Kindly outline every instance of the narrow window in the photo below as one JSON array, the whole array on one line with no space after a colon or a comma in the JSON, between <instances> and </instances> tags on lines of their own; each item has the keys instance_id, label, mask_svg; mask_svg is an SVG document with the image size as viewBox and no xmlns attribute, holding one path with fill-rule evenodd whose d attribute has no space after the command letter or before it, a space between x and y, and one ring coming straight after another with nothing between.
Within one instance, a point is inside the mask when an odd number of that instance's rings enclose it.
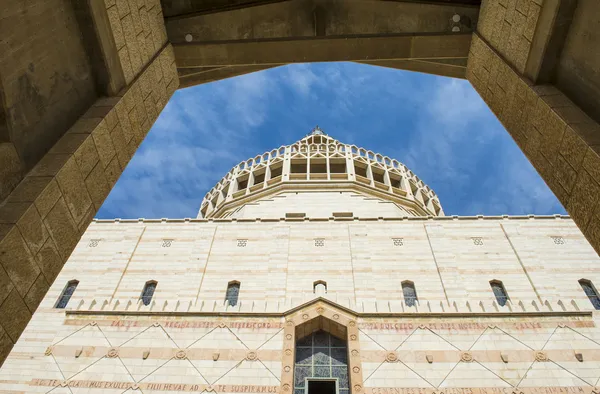
<instances>
[{"instance_id":1,"label":"narrow window","mask_svg":"<svg viewBox=\"0 0 600 394\"><path fill-rule=\"evenodd\" d=\"M145 285L142 292L141 299L144 305L148 306L151 302L157 285L157 281L147 281Z\"/></svg>"},{"instance_id":2,"label":"narrow window","mask_svg":"<svg viewBox=\"0 0 600 394\"><path fill-rule=\"evenodd\" d=\"M56 305L56 308L63 309L66 307L70 299L78 285L79 281L75 280L70 280L67 284L60 297Z\"/></svg>"},{"instance_id":3,"label":"narrow window","mask_svg":"<svg viewBox=\"0 0 600 394\"><path fill-rule=\"evenodd\" d=\"M497 301L500 306L505 306L507 301L509 298L505 289L502 282L497 280L493 280L489 282L491 283L490 284L494 294Z\"/></svg>"},{"instance_id":4,"label":"narrow window","mask_svg":"<svg viewBox=\"0 0 600 394\"><path fill-rule=\"evenodd\" d=\"M320 281L315 281L313 284L313 293L319 295L323 295L327 293L327 285L325 281L319 280Z\"/></svg>"},{"instance_id":5,"label":"narrow window","mask_svg":"<svg viewBox=\"0 0 600 394\"><path fill-rule=\"evenodd\" d=\"M591 281L586 279L580 279L579 283L595 309L600 311L600 298L597 291Z\"/></svg>"},{"instance_id":6,"label":"narrow window","mask_svg":"<svg viewBox=\"0 0 600 394\"><path fill-rule=\"evenodd\" d=\"M233 281L228 283L228 285L226 293L225 303L231 306L233 306L237 305L240 288L240 282L237 281Z\"/></svg>"},{"instance_id":7,"label":"narrow window","mask_svg":"<svg viewBox=\"0 0 600 394\"><path fill-rule=\"evenodd\" d=\"M402 287L404 299L407 306L414 306L417 300L417 296L415 287L413 282L411 281L405 281L403 282L402 283Z\"/></svg>"}]
</instances>

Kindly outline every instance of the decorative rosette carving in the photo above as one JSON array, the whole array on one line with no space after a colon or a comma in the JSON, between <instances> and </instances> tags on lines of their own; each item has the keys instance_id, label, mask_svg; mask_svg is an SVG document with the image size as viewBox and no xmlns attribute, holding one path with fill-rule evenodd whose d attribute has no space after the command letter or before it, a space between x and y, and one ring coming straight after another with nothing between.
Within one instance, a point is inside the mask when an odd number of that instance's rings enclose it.
<instances>
[{"instance_id":1,"label":"decorative rosette carving","mask_svg":"<svg viewBox=\"0 0 600 394\"><path fill-rule=\"evenodd\" d=\"M352 368L352 370L354 373L358 373L360 372L360 368L357 366L356 366Z\"/></svg>"},{"instance_id":2,"label":"decorative rosette carving","mask_svg":"<svg viewBox=\"0 0 600 394\"><path fill-rule=\"evenodd\" d=\"M287 384L284 384L282 388L284 390L282 391L289 392L291 390L291 386L290 385L286 383Z\"/></svg>"},{"instance_id":3,"label":"decorative rosette carving","mask_svg":"<svg viewBox=\"0 0 600 394\"><path fill-rule=\"evenodd\" d=\"M323 314L325 311L326 310L322 307L320 307L316 309L317 313L319 314Z\"/></svg>"},{"instance_id":4,"label":"decorative rosette carving","mask_svg":"<svg viewBox=\"0 0 600 394\"><path fill-rule=\"evenodd\" d=\"M247 353L246 358L248 360L253 361L257 359L257 353L255 351L251 351Z\"/></svg>"},{"instance_id":5,"label":"decorative rosette carving","mask_svg":"<svg viewBox=\"0 0 600 394\"><path fill-rule=\"evenodd\" d=\"M542 351L536 351L535 354L535 359L536 361L543 362L548 361L548 357L546 353Z\"/></svg>"},{"instance_id":6,"label":"decorative rosette carving","mask_svg":"<svg viewBox=\"0 0 600 394\"><path fill-rule=\"evenodd\" d=\"M355 327L356 325L356 321L352 321L354 320L351 321L347 324L351 327Z\"/></svg>"},{"instance_id":7,"label":"decorative rosette carving","mask_svg":"<svg viewBox=\"0 0 600 394\"><path fill-rule=\"evenodd\" d=\"M351 355L355 357L356 357L360 354L358 350L355 349L351 351Z\"/></svg>"},{"instance_id":8,"label":"decorative rosette carving","mask_svg":"<svg viewBox=\"0 0 600 394\"><path fill-rule=\"evenodd\" d=\"M350 340L354 341L357 340L357 335L353 334L351 335L350 336Z\"/></svg>"},{"instance_id":9,"label":"decorative rosette carving","mask_svg":"<svg viewBox=\"0 0 600 394\"><path fill-rule=\"evenodd\" d=\"M305 314L302 315L302 319L305 320L307 320L309 317L309 315L305 313Z\"/></svg>"},{"instance_id":10,"label":"decorative rosette carving","mask_svg":"<svg viewBox=\"0 0 600 394\"><path fill-rule=\"evenodd\" d=\"M289 366L285 366L284 369L285 372L289 372L291 371L291 367Z\"/></svg>"},{"instance_id":11,"label":"decorative rosette carving","mask_svg":"<svg viewBox=\"0 0 600 394\"><path fill-rule=\"evenodd\" d=\"M339 320L340 317L339 314L334 314L333 317L334 320Z\"/></svg>"},{"instance_id":12,"label":"decorative rosette carving","mask_svg":"<svg viewBox=\"0 0 600 394\"><path fill-rule=\"evenodd\" d=\"M47 356L51 355L53 351L53 347L52 346L48 346L50 347L46 347L48 348L46 349L44 354Z\"/></svg>"},{"instance_id":13,"label":"decorative rosette carving","mask_svg":"<svg viewBox=\"0 0 600 394\"><path fill-rule=\"evenodd\" d=\"M386 356L386 361L391 362L396 362L398 358L397 354L394 352L388 352Z\"/></svg>"},{"instance_id":14,"label":"decorative rosette carving","mask_svg":"<svg viewBox=\"0 0 600 394\"><path fill-rule=\"evenodd\" d=\"M291 340L293 338L292 334L287 334L286 337L287 340Z\"/></svg>"},{"instance_id":15,"label":"decorative rosette carving","mask_svg":"<svg viewBox=\"0 0 600 394\"><path fill-rule=\"evenodd\" d=\"M465 362L469 362L473 361L473 356L471 352L463 352L461 355L461 360Z\"/></svg>"},{"instance_id":16,"label":"decorative rosette carving","mask_svg":"<svg viewBox=\"0 0 600 394\"><path fill-rule=\"evenodd\" d=\"M118 355L119 354L118 349L114 348L110 348L107 354L107 357L112 358L116 358Z\"/></svg>"},{"instance_id":17,"label":"decorative rosette carving","mask_svg":"<svg viewBox=\"0 0 600 394\"><path fill-rule=\"evenodd\" d=\"M292 320L287 320L286 323L286 325L292 327L290 326L294 326L294 324Z\"/></svg>"},{"instance_id":18,"label":"decorative rosette carving","mask_svg":"<svg viewBox=\"0 0 600 394\"><path fill-rule=\"evenodd\" d=\"M354 391L357 392L361 392L362 390L362 386L358 384L357 384L353 386Z\"/></svg>"},{"instance_id":19,"label":"decorative rosette carving","mask_svg":"<svg viewBox=\"0 0 600 394\"><path fill-rule=\"evenodd\" d=\"M286 349L285 352L286 355L291 356L292 354L292 350L290 349Z\"/></svg>"},{"instance_id":20,"label":"decorative rosette carving","mask_svg":"<svg viewBox=\"0 0 600 394\"><path fill-rule=\"evenodd\" d=\"M185 359L187 356L185 350L178 350L175 355L175 358L178 359Z\"/></svg>"}]
</instances>

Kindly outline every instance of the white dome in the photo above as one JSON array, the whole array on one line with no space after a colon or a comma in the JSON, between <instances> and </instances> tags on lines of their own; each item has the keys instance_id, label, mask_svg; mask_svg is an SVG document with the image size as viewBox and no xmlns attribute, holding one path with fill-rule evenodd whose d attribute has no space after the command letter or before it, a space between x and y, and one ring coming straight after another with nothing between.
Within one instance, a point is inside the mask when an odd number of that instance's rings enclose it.
<instances>
[{"instance_id":1,"label":"white dome","mask_svg":"<svg viewBox=\"0 0 600 394\"><path fill-rule=\"evenodd\" d=\"M373 217L444 216L438 196L403 164L393 159L353 145L344 144L330 137L317 126L307 136L293 144L278 148L242 162L236 166L217 183L203 199L198 218L279 218L284 217L313 218L337 216L350 217Z\"/></svg>"}]
</instances>

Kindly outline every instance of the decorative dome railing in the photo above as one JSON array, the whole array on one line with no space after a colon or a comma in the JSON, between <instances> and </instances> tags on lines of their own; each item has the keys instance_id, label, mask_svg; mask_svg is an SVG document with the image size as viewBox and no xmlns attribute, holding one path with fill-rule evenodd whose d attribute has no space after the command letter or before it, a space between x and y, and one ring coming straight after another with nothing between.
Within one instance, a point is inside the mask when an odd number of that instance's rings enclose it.
<instances>
[{"instance_id":1,"label":"decorative dome railing","mask_svg":"<svg viewBox=\"0 0 600 394\"><path fill-rule=\"evenodd\" d=\"M295 144L283 146L242 162L232 168L204 197L198 217L219 217L236 202L279 186L287 184L297 186L301 184L308 185L326 182L346 183L371 190L391 199L400 199L413 206L412 213L416 216L444 216L439 199L434 191L430 188L402 163L396 160L357 146L344 144L325 134L318 128Z\"/></svg>"}]
</instances>

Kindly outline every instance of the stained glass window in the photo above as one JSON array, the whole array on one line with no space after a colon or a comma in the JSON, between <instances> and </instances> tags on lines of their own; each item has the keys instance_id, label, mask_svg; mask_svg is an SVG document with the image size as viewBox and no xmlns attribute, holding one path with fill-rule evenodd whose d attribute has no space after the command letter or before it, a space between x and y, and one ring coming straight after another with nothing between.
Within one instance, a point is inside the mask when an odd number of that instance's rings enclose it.
<instances>
[{"instance_id":1,"label":"stained glass window","mask_svg":"<svg viewBox=\"0 0 600 394\"><path fill-rule=\"evenodd\" d=\"M596 290L591 281L583 279L578 281L580 282L579 283L588 297L590 301L596 310L600 310L600 298L597 291Z\"/></svg>"},{"instance_id":2,"label":"stained glass window","mask_svg":"<svg viewBox=\"0 0 600 394\"><path fill-rule=\"evenodd\" d=\"M490 284L492 288L494 294L497 301L500 306L505 306L507 301L509 298L503 285L501 281L491 281Z\"/></svg>"},{"instance_id":3,"label":"stained glass window","mask_svg":"<svg viewBox=\"0 0 600 394\"><path fill-rule=\"evenodd\" d=\"M150 304L157 285L157 282L153 281L150 281L145 284L144 289L143 289L141 298L144 305L148 305Z\"/></svg>"},{"instance_id":4,"label":"stained glass window","mask_svg":"<svg viewBox=\"0 0 600 394\"><path fill-rule=\"evenodd\" d=\"M79 282L76 280L72 280L67 283L67 285L63 291L56 305L56 308L63 309L66 307L70 299L78 285Z\"/></svg>"},{"instance_id":5,"label":"stained glass window","mask_svg":"<svg viewBox=\"0 0 600 394\"><path fill-rule=\"evenodd\" d=\"M416 302L417 298L416 290L413 282L407 281L403 282L402 283L402 287L404 299L407 306L414 306Z\"/></svg>"},{"instance_id":6,"label":"stained glass window","mask_svg":"<svg viewBox=\"0 0 600 394\"><path fill-rule=\"evenodd\" d=\"M306 384L306 378L332 378L337 379L339 391L338 394L349 394L348 359L346 341L340 339L322 330L319 330L296 341L296 352L294 382L294 394L305 394Z\"/></svg>"},{"instance_id":7,"label":"stained glass window","mask_svg":"<svg viewBox=\"0 0 600 394\"><path fill-rule=\"evenodd\" d=\"M228 285L226 293L225 303L231 306L233 306L237 305L240 288L240 283L238 282L230 282Z\"/></svg>"}]
</instances>

